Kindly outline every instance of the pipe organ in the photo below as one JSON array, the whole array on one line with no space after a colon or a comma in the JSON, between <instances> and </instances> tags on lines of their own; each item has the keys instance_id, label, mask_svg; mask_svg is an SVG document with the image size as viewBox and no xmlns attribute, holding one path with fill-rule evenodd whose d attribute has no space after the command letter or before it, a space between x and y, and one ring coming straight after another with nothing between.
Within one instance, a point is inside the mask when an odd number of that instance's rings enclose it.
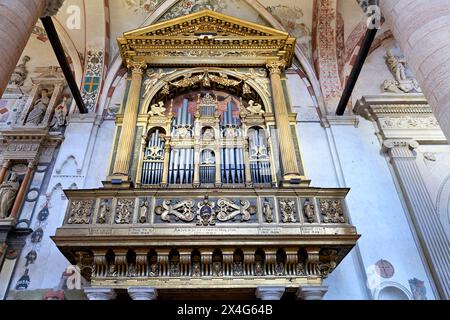
<instances>
[{"instance_id":1,"label":"pipe organ","mask_svg":"<svg viewBox=\"0 0 450 320\"><path fill-rule=\"evenodd\" d=\"M222 93L198 93L194 108L188 108L195 103L187 98L176 99L181 102L177 106L171 101L170 112L166 114L156 114L152 116L158 126L149 128L148 141L143 154L141 181L142 186L159 186L164 179L163 174L164 158L169 156L167 181L169 186L229 185L246 185L246 166L250 168L251 182L255 185L264 185L273 183L266 130L260 126L262 115L255 115L259 121L259 126L247 127L253 124L245 117L241 117L244 111L243 102L232 96L221 96L224 111L220 109L218 96ZM168 118L171 127L166 129L171 134L166 137L164 128L160 127L161 122L156 118ZM168 154L164 152L166 142L170 146ZM250 156L247 162L245 155L246 151Z\"/></svg>"},{"instance_id":2,"label":"pipe organ","mask_svg":"<svg viewBox=\"0 0 450 320\"><path fill-rule=\"evenodd\" d=\"M123 292L134 287L151 287L158 291L158 296L190 298L202 290L210 297L216 295L228 298L237 292L253 299L256 288L275 285L293 298L302 286L322 288L323 280L334 270L355 244L359 236L349 221L345 198L350 189L312 187L304 174L295 127L295 115L291 112L283 81L285 68L291 66L296 41L286 33L206 10L129 32L119 39L119 48L123 61L129 69L130 82L123 114L117 114L116 138L111 158L110 172L102 188L94 190L65 190L69 203L63 224L52 238L71 263L76 264L93 288L110 288ZM198 36L202 32L208 32L208 37Z\"/></svg>"}]
</instances>

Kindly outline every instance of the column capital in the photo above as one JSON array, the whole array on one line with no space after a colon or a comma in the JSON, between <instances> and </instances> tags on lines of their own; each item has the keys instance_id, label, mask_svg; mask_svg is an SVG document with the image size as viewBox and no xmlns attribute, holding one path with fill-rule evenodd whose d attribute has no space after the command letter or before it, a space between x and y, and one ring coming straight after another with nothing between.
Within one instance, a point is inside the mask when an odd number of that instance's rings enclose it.
<instances>
[{"instance_id":1,"label":"column capital","mask_svg":"<svg viewBox=\"0 0 450 320\"><path fill-rule=\"evenodd\" d=\"M279 60L277 60L271 61L266 64L267 69L269 70L270 74L281 74L281 72L285 69L287 64L285 60L283 59Z\"/></svg>"},{"instance_id":2,"label":"column capital","mask_svg":"<svg viewBox=\"0 0 450 320\"><path fill-rule=\"evenodd\" d=\"M85 288L84 291L87 296L89 300L113 300L116 298L116 294L114 290L110 288L96 288L88 287L90 288Z\"/></svg>"},{"instance_id":3,"label":"column capital","mask_svg":"<svg viewBox=\"0 0 450 320\"><path fill-rule=\"evenodd\" d=\"M36 166L36 160L31 160L28 162L28 166L26 166L30 169L34 169Z\"/></svg>"},{"instance_id":4,"label":"column capital","mask_svg":"<svg viewBox=\"0 0 450 320\"><path fill-rule=\"evenodd\" d=\"M11 160L7 159L5 159L4 161L3 159L2 168L6 168L7 169L9 168L11 164Z\"/></svg>"},{"instance_id":5,"label":"column capital","mask_svg":"<svg viewBox=\"0 0 450 320\"><path fill-rule=\"evenodd\" d=\"M156 300L157 298L158 292L157 294L157 289L152 287L131 287L127 289L130 296L133 300Z\"/></svg>"},{"instance_id":6,"label":"column capital","mask_svg":"<svg viewBox=\"0 0 450 320\"><path fill-rule=\"evenodd\" d=\"M65 0L46 0L46 6L44 11L42 15L42 17L47 17L56 15L63 4Z\"/></svg>"},{"instance_id":7,"label":"column capital","mask_svg":"<svg viewBox=\"0 0 450 320\"><path fill-rule=\"evenodd\" d=\"M256 290L256 296L258 299L265 300L280 300L282 297L284 293L286 288L283 286L261 286L263 287L258 287Z\"/></svg>"},{"instance_id":8,"label":"column capital","mask_svg":"<svg viewBox=\"0 0 450 320\"><path fill-rule=\"evenodd\" d=\"M296 294L298 299L305 300L322 300L324 295L326 294L328 290L328 286L300 286Z\"/></svg>"},{"instance_id":9,"label":"column capital","mask_svg":"<svg viewBox=\"0 0 450 320\"><path fill-rule=\"evenodd\" d=\"M127 61L127 68L132 71L133 74L138 74L142 75L145 71L147 68L147 64L143 62L136 61L129 59Z\"/></svg>"},{"instance_id":10,"label":"column capital","mask_svg":"<svg viewBox=\"0 0 450 320\"><path fill-rule=\"evenodd\" d=\"M419 143L417 141L409 139L388 139L383 142L383 150L386 152L393 150L391 149L399 148L403 149L412 150L411 151L418 148L419 147Z\"/></svg>"}]
</instances>

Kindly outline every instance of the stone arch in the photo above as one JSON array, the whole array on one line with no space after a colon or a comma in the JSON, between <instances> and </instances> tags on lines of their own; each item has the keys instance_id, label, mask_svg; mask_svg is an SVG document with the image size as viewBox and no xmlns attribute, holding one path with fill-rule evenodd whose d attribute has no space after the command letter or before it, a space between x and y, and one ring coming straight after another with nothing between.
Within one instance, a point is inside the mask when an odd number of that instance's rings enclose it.
<instances>
[{"instance_id":1,"label":"stone arch","mask_svg":"<svg viewBox=\"0 0 450 320\"><path fill-rule=\"evenodd\" d=\"M374 292L374 299L377 300L413 300L413 296L407 288L398 283L390 281L386 281L381 284Z\"/></svg>"}]
</instances>

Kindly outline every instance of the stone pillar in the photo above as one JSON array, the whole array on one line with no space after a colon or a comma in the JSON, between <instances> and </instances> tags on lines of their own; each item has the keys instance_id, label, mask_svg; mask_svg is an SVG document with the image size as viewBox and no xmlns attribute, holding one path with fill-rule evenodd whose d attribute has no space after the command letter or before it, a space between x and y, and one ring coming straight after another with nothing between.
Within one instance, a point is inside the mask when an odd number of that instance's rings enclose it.
<instances>
[{"instance_id":1,"label":"stone pillar","mask_svg":"<svg viewBox=\"0 0 450 320\"><path fill-rule=\"evenodd\" d=\"M25 194L28 189L33 173L35 166L35 161L30 161L28 165L27 171L18 191L17 195L12 208L10 216L12 219L16 219L22 205L25 195Z\"/></svg>"},{"instance_id":2,"label":"stone pillar","mask_svg":"<svg viewBox=\"0 0 450 320\"><path fill-rule=\"evenodd\" d=\"M274 106L274 111L278 133L278 138L283 170L283 181L288 184L292 179L299 180L301 179L299 171L297 159L295 151L294 141L289 120L289 116L281 80L281 74L286 66L284 60L279 61L272 61L267 64L267 68L269 69L272 89L273 102Z\"/></svg>"},{"instance_id":3,"label":"stone pillar","mask_svg":"<svg viewBox=\"0 0 450 320\"><path fill-rule=\"evenodd\" d=\"M127 289L130 296L133 300L156 300L157 298L157 289L156 289L152 287L132 287Z\"/></svg>"},{"instance_id":4,"label":"stone pillar","mask_svg":"<svg viewBox=\"0 0 450 320\"><path fill-rule=\"evenodd\" d=\"M328 290L328 286L300 286L296 294L298 299L305 300L322 300L324 295L326 294Z\"/></svg>"},{"instance_id":5,"label":"stone pillar","mask_svg":"<svg viewBox=\"0 0 450 320\"><path fill-rule=\"evenodd\" d=\"M194 169L193 186L195 187L199 187L200 185L200 173L199 175L200 167L200 145L196 144L194 147Z\"/></svg>"},{"instance_id":6,"label":"stone pillar","mask_svg":"<svg viewBox=\"0 0 450 320\"><path fill-rule=\"evenodd\" d=\"M414 149L418 148L419 144L415 141L409 140L387 140L382 144L386 152L387 152L402 189L420 240L429 264L437 288L442 299L450 300L450 243L444 230L433 202L429 194L416 162L416 153Z\"/></svg>"},{"instance_id":7,"label":"stone pillar","mask_svg":"<svg viewBox=\"0 0 450 320\"><path fill-rule=\"evenodd\" d=\"M84 291L89 300L113 300L116 298L116 294L114 290L110 288L95 288L89 287L91 288L85 288Z\"/></svg>"},{"instance_id":8,"label":"stone pillar","mask_svg":"<svg viewBox=\"0 0 450 320\"><path fill-rule=\"evenodd\" d=\"M413 71L446 137L450 142L450 37L450 8L448 0L432 0L422 1L400 0L381 0L380 5L382 12L402 50L409 65Z\"/></svg>"},{"instance_id":9,"label":"stone pillar","mask_svg":"<svg viewBox=\"0 0 450 320\"><path fill-rule=\"evenodd\" d=\"M281 300L282 297L285 291L285 287L283 286L265 286L263 287L258 287L256 290L256 296L258 299L265 300Z\"/></svg>"},{"instance_id":10,"label":"stone pillar","mask_svg":"<svg viewBox=\"0 0 450 320\"><path fill-rule=\"evenodd\" d=\"M120 179L124 182L129 181L130 177L128 176L135 140L136 127L138 110L140 100L140 96L143 74L146 68L146 63L129 61L127 66L132 72L131 84L128 93L120 137L114 167L112 179Z\"/></svg>"},{"instance_id":11,"label":"stone pillar","mask_svg":"<svg viewBox=\"0 0 450 320\"><path fill-rule=\"evenodd\" d=\"M9 1L2 1L0 7L0 43L2 43L0 50L0 98L3 94L5 89L25 47L35 25L40 17L55 15L64 1L64 0L11 0Z\"/></svg>"},{"instance_id":12,"label":"stone pillar","mask_svg":"<svg viewBox=\"0 0 450 320\"><path fill-rule=\"evenodd\" d=\"M4 160L3 163L2 168L0 170L0 184L4 182L7 173L10 166L11 162L10 160Z\"/></svg>"}]
</instances>

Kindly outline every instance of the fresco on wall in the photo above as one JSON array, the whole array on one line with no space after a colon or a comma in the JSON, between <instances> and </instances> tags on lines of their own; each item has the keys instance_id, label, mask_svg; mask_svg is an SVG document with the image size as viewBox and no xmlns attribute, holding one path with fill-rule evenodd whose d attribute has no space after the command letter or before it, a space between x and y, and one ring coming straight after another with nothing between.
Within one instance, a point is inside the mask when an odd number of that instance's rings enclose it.
<instances>
[{"instance_id":1,"label":"fresco on wall","mask_svg":"<svg viewBox=\"0 0 450 320\"><path fill-rule=\"evenodd\" d=\"M133 11L136 13L140 13L144 12L149 14L155 11L164 0L125 0L124 2L124 6L128 9Z\"/></svg>"},{"instance_id":2,"label":"fresco on wall","mask_svg":"<svg viewBox=\"0 0 450 320\"><path fill-rule=\"evenodd\" d=\"M311 31L303 21L304 14L302 9L296 6L291 7L284 5L276 5L274 6L269 6L266 8L284 27L288 33L297 38L297 42L300 46L302 50L307 56L310 59L312 55L311 44Z\"/></svg>"}]
</instances>

